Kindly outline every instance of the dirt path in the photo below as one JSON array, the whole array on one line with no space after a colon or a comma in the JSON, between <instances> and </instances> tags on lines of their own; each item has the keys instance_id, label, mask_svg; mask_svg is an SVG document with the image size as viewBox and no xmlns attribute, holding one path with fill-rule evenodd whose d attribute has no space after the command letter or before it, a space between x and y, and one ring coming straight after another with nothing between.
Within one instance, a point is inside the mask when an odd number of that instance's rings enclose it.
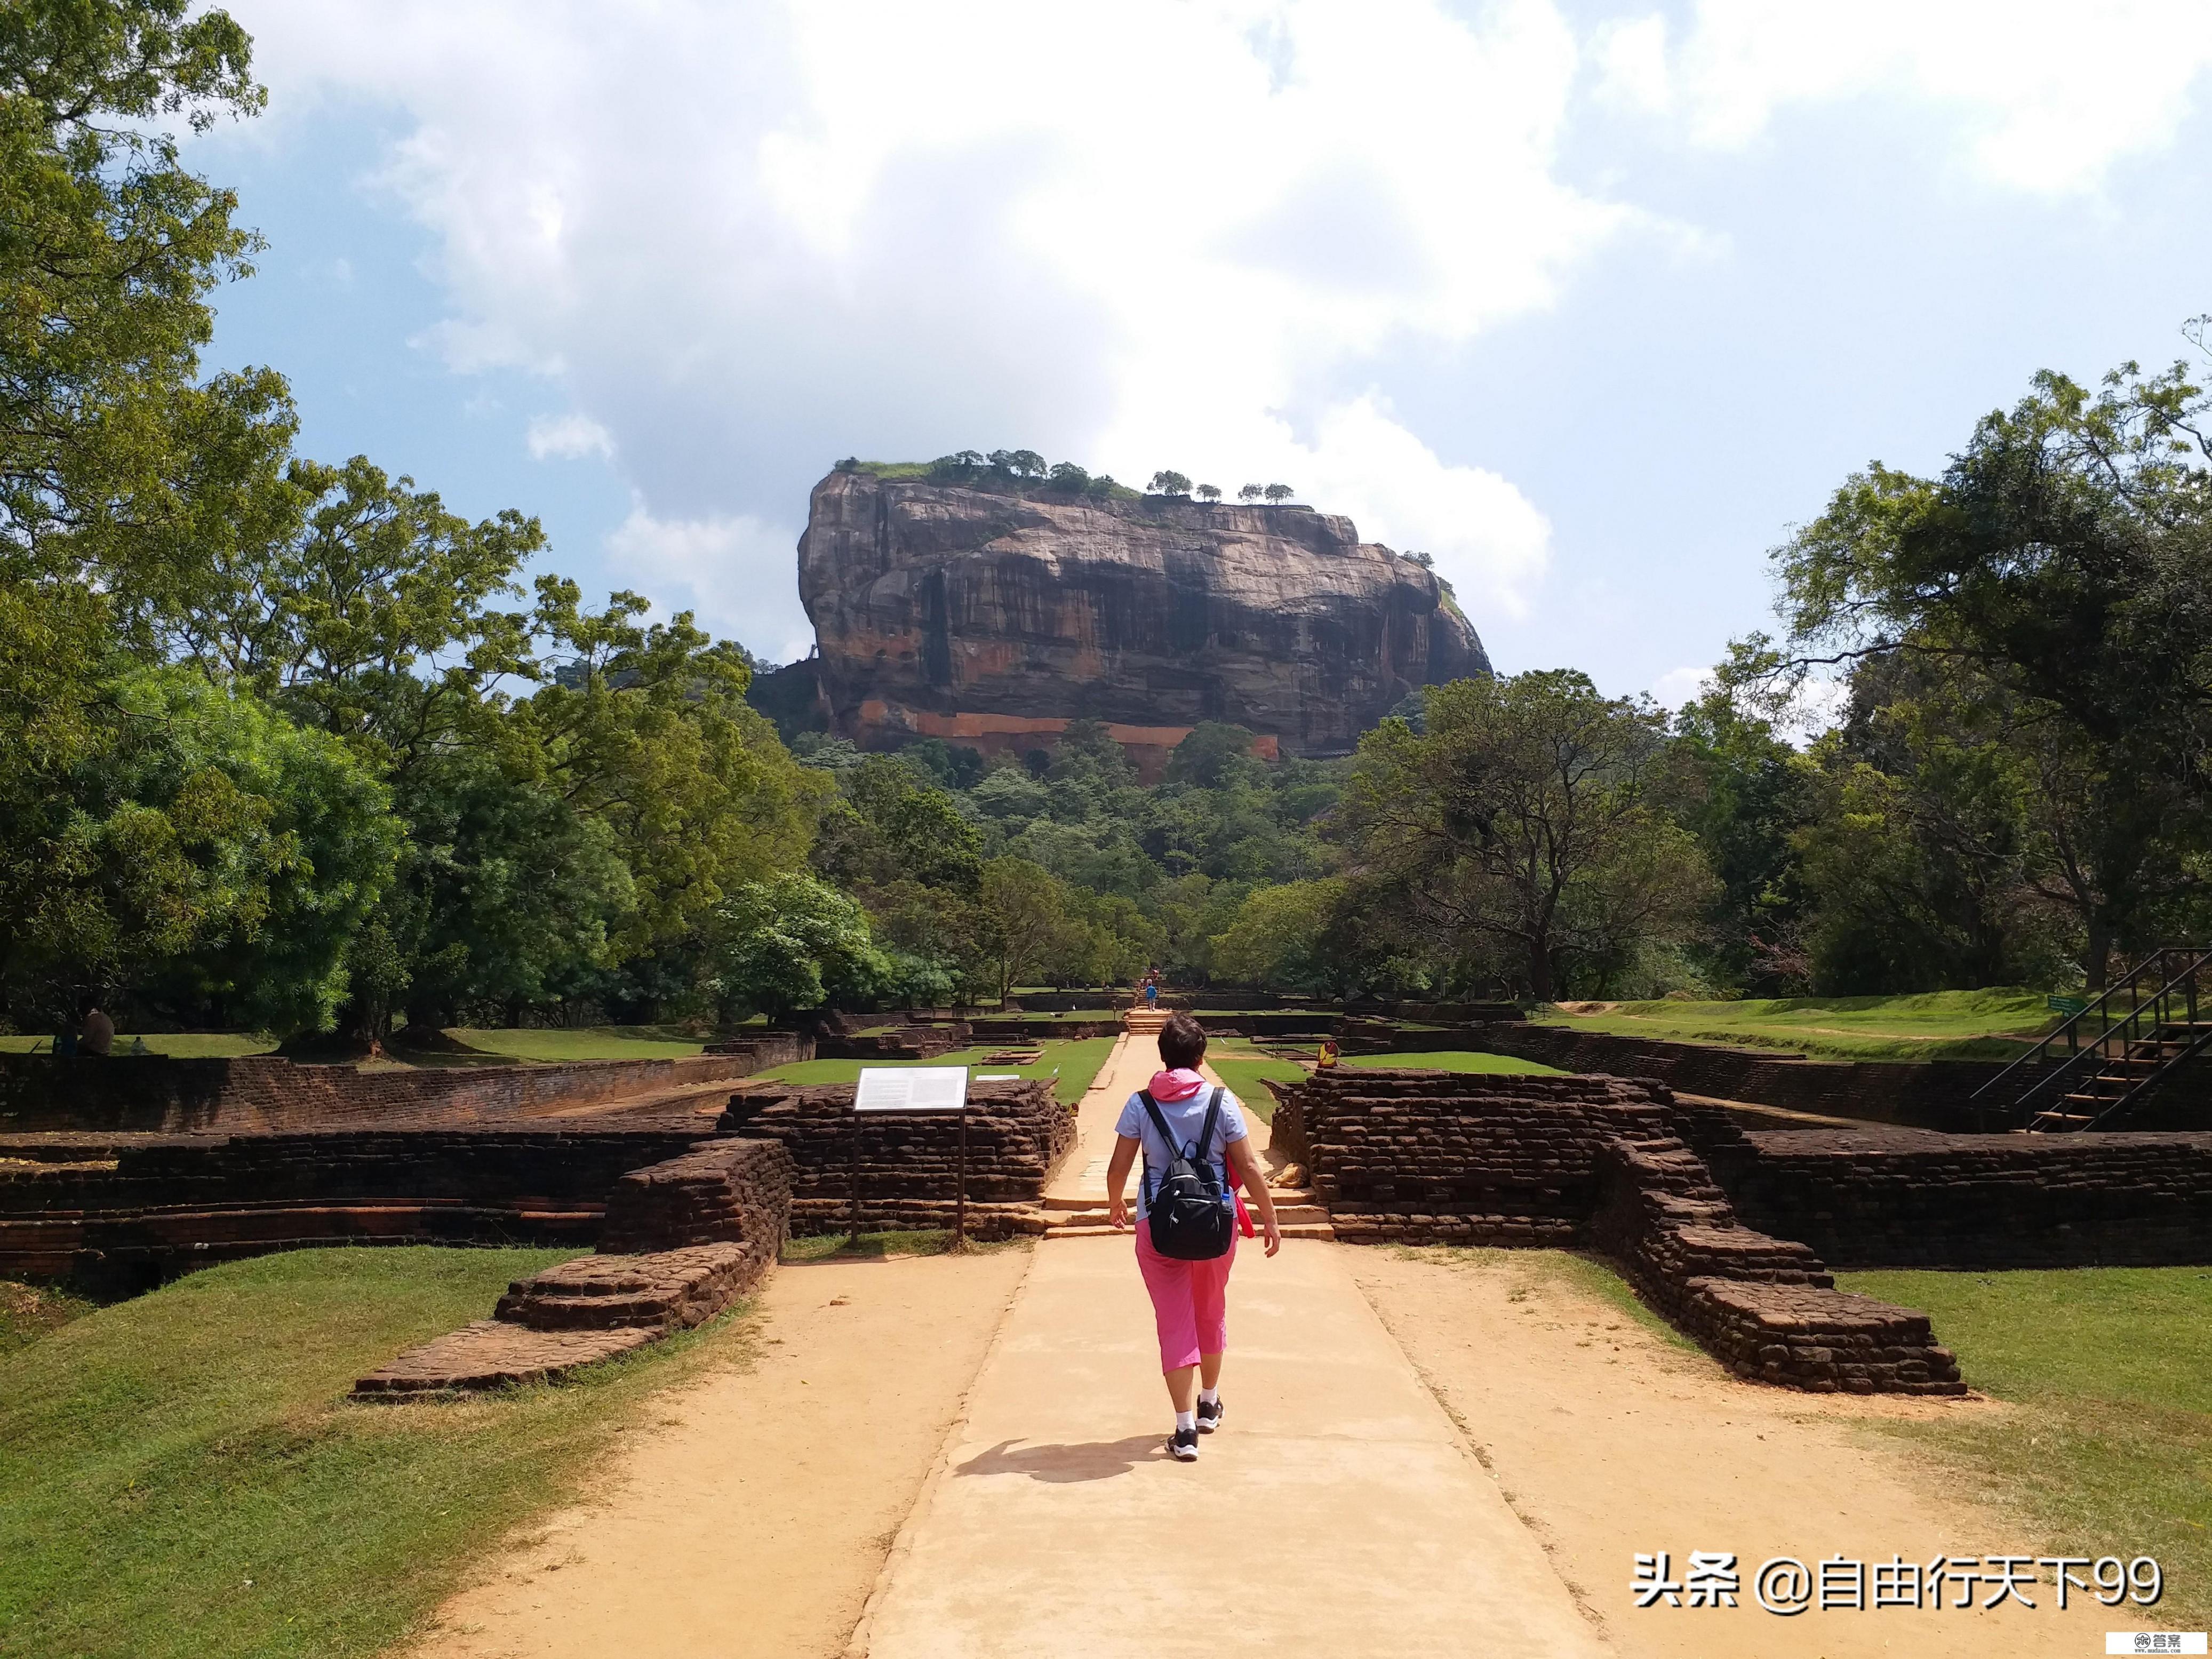
<instances>
[{"instance_id":1,"label":"dirt path","mask_svg":"<svg viewBox=\"0 0 2212 1659\"><path fill-rule=\"evenodd\" d=\"M1677 1578L1691 1550L1734 1551L1747 1571L1772 1556L1927 1563L1931 1557L2048 1553L2029 1525L1946 1491L1942 1476L1863 1426L1876 1418L2005 1410L1996 1404L1812 1396L1735 1381L1704 1356L1670 1346L1613 1305L1579 1288L1550 1254L1412 1252L1347 1249L1352 1273L1395 1337L1474 1441L1502 1488L1615 1649L1633 1659L1760 1659L1780 1653L1834 1659L1974 1652L2074 1656L2103 1650L2101 1631L2142 1628L2143 1610L2106 1609L2076 1594L2057 1613L2048 1582L2029 1592L2037 1609L1810 1611L1786 1620L1758 1607L1747 1594L1736 1609L1636 1608L1630 1589L1636 1553L1669 1551Z\"/></svg>"},{"instance_id":2,"label":"dirt path","mask_svg":"<svg viewBox=\"0 0 2212 1659\"><path fill-rule=\"evenodd\" d=\"M415 1659L805 1659L839 1652L859 1617L891 1541L924 1482L1030 1260L1026 1249L975 1255L781 1266L763 1292L757 1362L655 1400L650 1419L613 1462L603 1500L552 1516L489 1562L479 1583L447 1602Z\"/></svg>"}]
</instances>

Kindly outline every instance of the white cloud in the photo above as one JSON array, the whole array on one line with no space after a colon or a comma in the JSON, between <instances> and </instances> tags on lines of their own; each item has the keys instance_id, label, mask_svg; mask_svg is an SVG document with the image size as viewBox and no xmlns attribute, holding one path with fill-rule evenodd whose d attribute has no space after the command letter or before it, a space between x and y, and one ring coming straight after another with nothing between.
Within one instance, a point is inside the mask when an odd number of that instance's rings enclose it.
<instances>
[{"instance_id":1,"label":"white cloud","mask_svg":"<svg viewBox=\"0 0 2212 1659\"><path fill-rule=\"evenodd\" d=\"M1610 21L1600 26L1591 38L1591 54L1598 70L1598 91L1601 100L1616 106L1654 114L1670 113L1674 101L1674 78L1670 73L1667 53L1668 32L1665 16L1656 14L1642 18Z\"/></svg>"},{"instance_id":2,"label":"white cloud","mask_svg":"<svg viewBox=\"0 0 2212 1659\"><path fill-rule=\"evenodd\" d=\"M1650 695L1664 708L1672 710L1695 701L1713 688L1713 670L1709 666L1677 667L1659 677L1650 688Z\"/></svg>"},{"instance_id":3,"label":"white cloud","mask_svg":"<svg viewBox=\"0 0 2212 1659\"><path fill-rule=\"evenodd\" d=\"M1785 106L1876 96L1916 99L1947 109L1956 119L1964 149L1980 174L2009 188L2057 194L2096 188L2116 161L2170 143L2212 58L2212 7L2198 0L1702 0L1669 56L1664 20L1656 15L1600 31L1604 93L1636 108L1683 114L1698 142L1726 149L1750 143Z\"/></svg>"},{"instance_id":4,"label":"white cloud","mask_svg":"<svg viewBox=\"0 0 2212 1659\"><path fill-rule=\"evenodd\" d=\"M1446 459L1359 385L1363 362L1411 339L1444 347L1552 301L1562 276L1644 217L1562 183L1553 159L1579 61L1575 38L1547 0L1504 0L1471 25L1440 0L1110 0L1048 7L986 0L956 13L890 0L804 0L733 6L702 1L244 0L276 109L246 142L279 143L288 109L365 97L405 112L379 182L431 232L450 315L420 339L458 372L517 367L556 382L574 414L532 427L532 454L610 454L656 524L773 523L793 517L809 483L840 454L888 459L1018 445L1140 479L1162 465L1290 479L1322 508L1352 512L1365 534L1425 544L1465 588L1519 596L1545 562L1547 522L1505 478ZM731 579L793 592L789 542Z\"/></svg>"},{"instance_id":5,"label":"white cloud","mask_svg":"<svg viewBox=\"0 0 2212 1659\"><path fill-rule=\"evenodd\" d=\"M628 518L609 537L610 550L654 600L658 615L692 611L701 625L725 637L738 638L762 657L785 662L805 655L814 642L802 615L795 620L773 592L735 573L771 568L778 562L794 564L798 531L747 515L715 515L696 519L660 519L636 500Z\"/></svg>"},{"instance_id":6,"label":"white cloud","mask_svg":"<svg viewBox=\"0 0 2212 1659\"><path fill-rule=\"evenodd\" d=\"M744 594L755 645L803 635L789 533L809 484L835 458L918 459L962 447L1027 447L1135 480L1168 465L1224 485L1279 478L1374 538L1432 552L1475 614L1522 609L1551 552L1547 518L1517 487L1396 412L1376 365L1448 349L1554 302L1565 279L1614 246L1723 245L1565 180L1556 152L1581 98L1660 115L1709 145L1747 143L1787 105L1884 93L1952 107L1977 164L2007 184L2074 189L2171 131L2212 48L2212 8L2201 0L2033 6L2021 0L1702 0L1683 27L1633 9L1579 42L1551 0L1499 0L1473 13L1453 0L978 0L957 9L885 0L234 0L273 93L269 118L208 142L283 144L289 124L331 102L397 112L398 131L375 180L428 230L449 315L418 339L459 374L507 368L544 377L570 414L531 424L531 453L606 459L640 501L610 554L707 595Z\"/></svg>"},{"instance_id":7,"label":"white cloud","mask_svg":"<svg viewBox=\"0 0 2212 1659\"><path fill-rule=\"evenodd\" d=\"M541 461L551 458L574 459L593 456L611 459L616 452L612 435L605 426L586 416L572 412L560 416L536 416L530 422L526 441L532 457Z\"/></svg>"}]
</instances>

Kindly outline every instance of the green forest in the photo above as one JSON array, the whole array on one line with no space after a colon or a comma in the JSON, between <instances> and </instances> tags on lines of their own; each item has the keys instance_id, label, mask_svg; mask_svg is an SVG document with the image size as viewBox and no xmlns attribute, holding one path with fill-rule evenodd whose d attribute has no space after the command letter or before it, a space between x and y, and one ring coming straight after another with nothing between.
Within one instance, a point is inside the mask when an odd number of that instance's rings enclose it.
<instances>
[{"instance_id":1,"label":"green forest","mask_svg":"<svg viewBox=\"0 0 2212 1659\"><path fill-rule=\"evenodd\" d=\"M1340 759L1259 761L1238 727L1200 726L1146 787L1100 726L1078 721L1051 753L996 761L932 740L887 755L777 726L748 702L755 659L633 592L582 593L524 506L471 523L425 482L300 451L292 394L278 368L206 372L217 290L250 277L258 244L233 191L185 167L173 133L258 112L248 39L227 15L168 0L33 3L0 13L0 1023L12 1031L60 1030L98 1002L127 1030L234 1030L372 1042L402 1026L698 1022L996 1000L1019 985L1121 985L1155 963L1171 981L1364 997L1612 998L2095 986L2147 945L2212 933L2212 472L2199 357L2083 384L2048 373L1973 427L1937 477L1871 466L1841 483L1773 553L1777 631L1739 642L1706 695L1678 712L1604 694L1572 668L1430 688ZM1808 736L1798 712L1825 687L1832 717ZM1119 489L1068 468L1066 488Z\"/></svg>"}]
</instances>

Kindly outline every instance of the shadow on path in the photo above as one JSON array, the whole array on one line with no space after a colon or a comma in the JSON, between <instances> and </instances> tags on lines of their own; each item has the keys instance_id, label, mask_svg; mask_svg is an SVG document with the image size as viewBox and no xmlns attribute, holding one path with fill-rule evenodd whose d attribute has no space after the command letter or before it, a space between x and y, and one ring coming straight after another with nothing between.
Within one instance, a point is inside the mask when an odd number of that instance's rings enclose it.
<instances>
[{"instance_id":1,"label":"shadow on path","mask_svg":"<svg viewBox=\"0 0 2212 1659\"><path fill-rule=\"evenodd\" d=\"M1145 1435L1109 1442L1026 1445L1016 1441L1004 1441L955 1467L955 1473L961 1475L1024 1474L1036 1480L1058 1484L1104 1480L1131 1473L1138 1463L1160 1461L1165 1456L1164 1435Z\"/></svg>"}]
</instances>

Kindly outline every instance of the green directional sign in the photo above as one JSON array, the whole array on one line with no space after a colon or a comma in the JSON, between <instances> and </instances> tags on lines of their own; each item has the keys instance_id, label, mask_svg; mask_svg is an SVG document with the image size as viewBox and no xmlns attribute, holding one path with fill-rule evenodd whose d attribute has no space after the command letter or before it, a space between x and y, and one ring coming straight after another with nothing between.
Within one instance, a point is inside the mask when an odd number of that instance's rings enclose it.
<instances>
[{"instance_id":1,"label":"green directional sign","mask_svg":"<svg viewBox=\"0 0 2212 1659\"><path fill-rule=\"evenodd\" d=\"M2067 995L2052 995L2046 998L2046 1006L2051 1011L2069 1017L2083 1013L2088 1006L2087 1000Z\"/></svg>"}]
</instances>

